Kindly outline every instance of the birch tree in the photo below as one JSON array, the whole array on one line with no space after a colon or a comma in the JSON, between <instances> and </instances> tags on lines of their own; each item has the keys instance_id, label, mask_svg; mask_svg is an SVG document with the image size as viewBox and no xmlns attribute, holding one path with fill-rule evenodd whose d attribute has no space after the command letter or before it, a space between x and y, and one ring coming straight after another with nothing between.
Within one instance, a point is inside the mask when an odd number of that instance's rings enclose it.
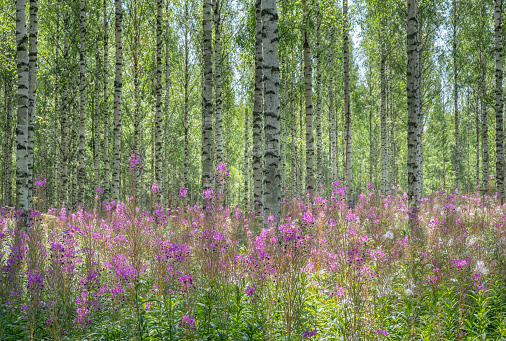
<instances>
[{"instance_id":1,"label":"birch tree","mask_svg":"<svg viewBox=\"0 0 506 341\"><path fill-rule=\"evenodd\" d=\"M80 123L79 146L79 164L78 173L79 193L78 204L82 207L84 206L85 194L85 130L86 118L85 109L86 89L85 66L85 62L86 48L85 44L86 30L86 23L85 0L80 0L80 53L80 83L79 87L80 97Z\"/></svg>"},{"instance_id":2,"label":"birch tree","mask_svg":"<svg viewBox=\"0 0 506 341\"><path fill-rule=\"evenodd\" d=\"M417 78L419 75L418 71L419 67L418 30L418 0L407 0L407 84L406 88L407 94L407 192L410 210L415 209L418 203L418 193L417 189L418 181L418 171L419 161L417 158L417 146L419 142L417 138L418 124L419 99L418 95L419 91L418 87L420 83Z\"/></svg>"},{"instance_id":3,"label":"birch tree","mask_svg":"<svg viewBox=\"0 0 506 341\"><path fill-rule=\"evenodd\" d=\"M157 0L156 11L156 107L155 130L155 182L161 187L162 175L162 99L162 0Z\"/></svg>"},{"instance_id":4,"label":"birch tree","mask_svg":"<svg viewBox=\"0 0 506 341\"><path fill-rule=\"evenodd\" d=\"M348 206L353 206L352 158L351 131L350 93L349 64L349 47L348 24L348 0L343 0L343 51L344 95L344 105L345 127L345 143L346 165L346 199Z\"/></svg>"},{"instance_id":5,"label":"birch tree","mask_svg":"<svg viewBox=\"0 0 506 341\"><path fill-rule=\"evenodd\" d=\"M212 187L212 157L211 153L212 149L212 87L213 80L212 59L212 49L211 6L210 0L203 0L203 41L204 81L202 96L203 123L202 130L202 175L201 184L204 190Z\"/></svg>"},{"instance_id":6,"label":"birch tree","mask_svg":"<svg viewBox=\"0 0 506 341\"><path fill-rule=\"evenodd\" d=\"M122 40L122 17L123 17L121 0L115 0L115 43L116 57L115 70L114 93L114 117L113 140L113 158L112 181L112 199L117 202L119 201L120 197L121 147L121 137L122 125L121 108L122 82L122 69L123 63Z\"/></svg>"},{"instance_id":7,"label":"birch tree","mask_svg":"<svg viewBox=\"0 0 506 341\"><path fill-rule=\"evenodd\" d=\"M29 115L28 128L28 177L28 201L31 208L32 203L33 189L34 145L34 120L36 111L37 89L37 70L38 48L38 0L30 0L29 35L29 100L28 98L29 104L28 111Z\"/></svg>"},{"instance_id":8,"label":"birch tree","mask_svg":"<svg viewBox=\"0 0 506 341\"><path fill-rule=\"evenodd\" d=\"M312 87L312 72L310 48L309 35L309 13L306 0L303 0L304 17L303 40L304 67L305 101L305 122L306 158L306 193L310 193L311 196L314 195L314 148L313 125Z\"/></svg>"},{"instance_id":9,"label":"birch tree","mask_svg":"<svg viewBox=\"0 0 506 341\"><path fill-rule=\"evenodd\" d=\"M255 83L254 96L253 119L253 157L252 161L253 177L254 197L255 213L258 215L262 210L262 126L263 104L263 69L262 26L263 26L261 13L262 9L262 0L256 0L256 6L255 10L256 22L255 49Z\"/></svg>"},{"instance_id":10,"label":"birch tree","mask_svg":"<svg viewBox=\"0 0 506 341\"><path fill-rule=\"evenodd\" d=\"M222 121L222 106L221 71L222 64L221 57L221 6L220 0L214 0L214 27L215 31L214 38L215 36L214 47L214 60L215 66L214 73L215 95L215 137L216 149L215 162L217 166L223 163L223 144Z\"/></svg>"},{"instance_id":11,"label":"birch tree","mask_svg":"<svg viewBox=\"0 0 506 341\"><path fill-rule=\"evenodd\" d=\"M263 184L264 191L263 195L264 209L263 213L264 225L268 224L269 215L273 216L275 220L275 224L279 225L281 217L280 154L280 126L279 103L279 67L278 46L279 42L278 29L278 18L276 4L276 0L262 0L262 20L264 27L264 31L262 36L263 56L264 94L264 162L265 160Z\"/></svg>"},{"instance_id":12,"label":"birch tree","mask_svg":"<svg viewBox=\"0 0 506 341\"><path fill-rule=\"evenodd\" d=\"M503 76L502 53L502 0L495 0L494 20L495 26L495 99L496 133L496 150L495 154L496 162L496 181L497 191L501 193L501 203L503 203L505 198L504 187L504 165L503 142L504 144L503 135L503 95L502 84Z\"/></svg>"},{"instance_id":13,"label":"birch tree","mask_svg":"<svg viewBox=\"0 0 506 341\"><path fill-rule=\"evenodd\" d=\"M109 202L110 186L110 168L109 145L109 109L108 86L108 30L107 7L107 0L103 0L103 28L104 32L103 41L103 95L103 109L104 133L103 137L104 143L103 149L104 171L103 185L104 187L104 199Z\"/></svg>"},{"instance_id":14,"label":"birch tree","mask_svg":"<svg viewBox=\"0 0 506 341\"><path fill-rule=\"evenodd\" d=\"M28 183L29 173L28 169L29 163L28 145L29 115L29 69L28 46L28 40L26 22L26 0L16 0L16 41L17 51L16 56L18 84L17 95L17 116L16 139L16 208L22 211L24 215L28 215L31 207L29 200L29 181Z\"/></svg>"}]
</instances>

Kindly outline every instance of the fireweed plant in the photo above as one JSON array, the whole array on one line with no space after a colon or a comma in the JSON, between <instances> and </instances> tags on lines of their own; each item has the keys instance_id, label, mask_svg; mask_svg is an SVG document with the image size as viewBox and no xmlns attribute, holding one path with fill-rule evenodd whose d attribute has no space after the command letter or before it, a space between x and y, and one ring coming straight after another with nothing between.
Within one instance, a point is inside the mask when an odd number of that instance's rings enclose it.
<instances>
[{"instance_id":1,"label":"fireweed plant","mask_svg":"<svg viewBox=\"0 0 506 341\"><path fill-rule=\"evenodd\" d=\"M406 195L400 188L393 188L389 195L379 196L369 185L369 193L362 194L354 209L348 209L344 198L345 188L336 181L331 197L299 198L284 201L281 222L269 218L269 226L259 226L259 218L236 207L224 207L222 203L228 174L225 164L217 167L214 188L203 192L201 205L190 206L187 202L187 189L180 188L180 207L170 211L157 204L157 185L153 186L152 210L142 211L136 204L139 157L130 157L131 194L126 202L100 202L101 189L97 189L95 207L90 211L59 208L32 212L28 232L17 233L16 224L19 213L12 209L0 208L0 340L368 340L501 340L506 338L506 215L497 195L438 191L420 201L416 223L422 232L418 239L412 238ZM45 181L38 180L36 197L44 198Z\"/></svg>"}]
</instances>

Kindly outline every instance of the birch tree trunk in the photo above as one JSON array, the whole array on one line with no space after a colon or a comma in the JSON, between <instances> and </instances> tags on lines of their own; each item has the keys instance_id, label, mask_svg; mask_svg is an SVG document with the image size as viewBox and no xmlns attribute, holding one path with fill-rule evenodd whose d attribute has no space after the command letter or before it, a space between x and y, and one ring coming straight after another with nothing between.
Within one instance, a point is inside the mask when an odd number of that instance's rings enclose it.
<instances>
[{"instance_id":1,"label":"birch tree trunk","mask_svg":"<svg viewBox=\"0 0 506 341\"><path fill-rule=\"evenodd\" d=\"M382 25L380 41L380 83L381 101L380 116L381 138L381 194L385 195L388 191L388 164L387 147L388 143L387 138L387 110L386 106L387 98L386 91L387 83L386 85L385 64L385 60L386 58L384 42L385 37L384 24L382 19Z\"/></svg>"},{"instance_id":2,"label":"birch tree trunk","mask_svg":"<svg viewBox=\"0 0 506 341\"><path fill-rule=\"evenodd\" d=\"M13 76L12 72L8 72L5 81L5 125L4 154L4 205L9 207L13 204L12 199L12 130L12 80Z\"/></svg>"},{"instance_id":3,"label":"birch tree trunk","mask_svg":"<svg viewBox=\"0 0 506 341\"><path fill-rule=\"evenodd\" d=\"M189 50L188 41L189 37L188 20L189 16L188 1L185 4L185 35L184 46L185 60L184 83L184 123L184 171L184 184L185 188L189 189L188 172L189 152L188 148L189 138L189 122L188 118L189 108L189 95L188 91L189 85ZM190 191L189 195L193 194Z\"/></svg>"},{"instance_id":4,"label":"birch tree trunk","mask_svg":"<svg viewBox=\"0 0 506 341\"><path fill-rule=\"evenodd\" d=\"M312 89L312 71L310 49L308 26L309 24L308 12L306 0L303 0L304 20L303 43L304 65L305 95L305 122L306 158L306 193L310 193L311 198L314 194L314 148L313 125Z\"/></svg>"},{"instance_id":5,"label":"birch tree trunk","mask_svg":"<svg viewBox=\"0 0 506 341\"><path fill-rule=\"evenodd\" d=\"M328 91L329 105L329 116L331 127L330 143L331 147L331 157L332 177L332 181L337 181L337 143L336 145L337 132L335 112L334 105L334 91L333 68L333 54L334 32L332 28L329 31L329 46L328 61L329 87Z\"/></svg>"},{"instance_id":6,"label":"birch tree trunk","mask_svg":"<svg viewBox=\"0 0 506 341\"><path fill-rule=\"evenodd\" d=\"M296 182L297 178L297 167L296 169L297 161L297 149L295 140L296 136L296 116L294 110L294 98L295 96L293 86L293 82L291 82L290 89L290 120L291 142L291 146L290 157L291 165L290 170L291 168L290 176L291 174L290 188L291 186L290 195L290 199L295 198L297 194L297 186Z\"/></svg>"},{"instance_id":7,"label":"birch tree trunk","mask_svg":"<svg viewBox=\"0 0 506 341\"><path fill-rule=\"evenodd\" d=\"M121 0L115 0L115 41L116 59L114 89L115 87L114 98L114 105L113 152L112 186L112 199L117 203L120 197L121 147L121 135L122 127L121 106L122 84L122 66L123 62L122 43L122 7Z\"/></svg>"},{"instance_id":8,"label":"birch tree trunk","mask_svg":"<svg viewBox=\"0 0 506 341\"><path fill-rule=\"evenodd\" d=\"M373 163L374 155L373 137L372 116L372 67L370 67L369 72L368 80L369 90L369 100L370 98L369 107L369 181L370 183L374 183L373 178Z\"/></svg>"},{"instance_id":9,"label":"birch tree trunk","mask_svg":"<svg viewBox=\"0 0 506 341\"><path fill-rule=\"evenodd\" d=\"M254 199L255 213L257 216L263 210L262 187L262 126L263 104L263 66L262 27L263 25L261 12L262 0L256 0L256 24L255 47L255 83L254 96L253 119L253 162L252 166L253 172Z\"/></svg>"},{"instance_id":10,"label":"birch tree trunk","mask_svg":"<svg viewBox=\"0 0 506 341\"><path fill-rule=\"evenodd\" d=\"M248 110L246 107L245 112L245 138L244 161L244 198L245 212L248 212L250 206L248 202L249 200L249 117Z\"/></svg>"},{"instance_id":11,"label":"birch tree trunk","mask_svg":"<svg viewBox=\"0 0 506 341\"><path fill-rule=\"evenodd\" d=\"M85 112L86 86L85 71L85 56L86 52L85 45L86 21L85 16L86 16L85 9L85 0L80 0L80 83L79 87L80 93L80 123L79 146L79 158L78 179L79 187L78 204L83 208L85 201L85 130L86 117Z\"/></svg>"},{"instance_id":12,"label":"birch tree trunk","mask_svg":"<svg viewBox=\"0 0 506 341\"><path fill-rule=\"evenodd\" d=\"M476 135L476 165L475 170L476 168L476 173L475 178L477 187L479 184L480 186L480 139L481 135L480 132L479 111L478 98L476 95L475 121Z\"/></svg>"},{"instance_id":13,"label":"birch tree trunk","mask_svg":"<svg viewBox=\"0 0 506 341\"><path fill-rule=\"evenodd\" d=\"M423 119L422 82L422 77L421 73L423 69L423 60L421 56L422 48L422 30L423 26L421 23L421 15L418 11L418 0L417 0L417 37L416 41L417 47L417 62L416 75L415 79L417 83L416 88L416 98L418 111L417 116L417 146L416 150L418 167L417 168L417 183L416 187L418 199L422 198L423 192L423 127L424 123Z\"/></svg>"},{"instance_id":14,"label":"birch tree trunk","mask_svg":"<svg viewBox=\"0 0 506 341\"><path fill-rule=\"evenodd\" d=\"M29 176L28 144L29 122L29 70L28 47L28 42L26 22L26 0L16 0L16 40L17 52L16 57L18 81L17 98L17 116L16 139L16 210L22 210L24 215L29 214L30 209L29 194L29 184L28 180Z\"/></svg>"},{"instance_id":15,"label":"birch tree trunk","mask_svg":"<svg viewBox=\"0 0 506 341\"><path fill-rule=\"evenodd\" d=\"M60 143L62 156L61 161L61 184L59 196L59 205L64 206L68 204L69 172L68 141L68 107L69 109L68 100L68 84L69 80L68 53L69 49L68 36L68 15L65 15L64 20L64 33L63 59L65 62L64 66L63 85L61 100L61 111L60 115L61 133L60 135L61 139Z\"/></svg>"},{"instance_id":16,"label":"birch tree trunk","mask_svg":"<svg viewBox=\"0 0 506 341\"><path fill-rule=\"evenodd\" d=\"M156 107L155 130L155 181L160 187L162 184L162 154L163 150L162 139L162 66L162 0L157 0L156 30ZM162 200L164 200L163 191L162 194Z\"/></svg>"},{"instance_id":17,"label":"birch tree trunk","mask_svg":"<svg viewBox=\"0 0 506 341\"><path fill-rule=\"evenodd\" d=\"M323 169L322 156L323 152L322 151L323 146L322 141L322 130L321 107L322 97L321 86L322 71L321 68L321 32L321 22L320 3L321 2L317 1L317 10L316 14L317 18L316 37L316 61L317 65L316 76L316 145L317 149L316 162L316 191L320 192L320 187L323 183L322 178L322 167Z\"/></svg>"},{"instance_id":18,"label":"birch tree trunk","mask_svg":"<svg viewBox=\"0 0 506 341\"><path fill-rule=\"evenodd\" d=\"M32 206L33 187L34 147L34 121L36 110L37 78L37 67L38 49L37 45L38 29L38 0L30 0L29 39L29 100L29 106L28 111L29 115L28 130L28 173L29 171L28 180L28 201L31 208Z\"/></svg>"},{"instance_id":19,"label":"birch tree trunk","mask_svg":"<svg viewBox=\"0 0 506 341\"><path fill-rule=\"evenodd\" d=\"M461 186L460 181L460 160L459 127L458 97L458 80L457 57L457 1L453 0L453 39L452 43L453 53L454 84L454 92L453 96L454 100L454 113L455 135L455 160L456 182L456 189L460 189Z\"/></svg>"},{"instance_id":20,"label":"birch tree trunk","mask_svg":"<svg viewBox=\"0 0 506 341\"><path fill-rule=\"evenodd\" d=\"M278 17L276 5L276 0L262 0L262 20L264 27L264 32L262 36L263 56L264 94L264 162L263 195L264 209L263 213L264 225L268 224L269 214L274 217L276 226L280 224L281 212L280 149L280 126L279 103L279 68L278 45L279 41L278 32Z\"/></svg>"},{"instance_id":21,"label":"birch tree trunk","mask_svg":"<svg viewBox=\"0 0 506 341\"><path fill-rule=\"evenodd\" d=\"M343 0L343 45L344 89L344 108L345 124L346 164L346 200L349 207L353 206L352 168L351 124L350 99L349 69L349 48L348 25L348 0Z\"/></svg>"},{"instance_id":22,"label":"birch tree trunk","mask_svg":"<svg viewBox=\"0 0 506 341\"><path fill-rule=\"evenodd\" d=\"M495 103L496 125L496 150L495 154L496 162L496 181L497 191L501 193L501 203L503 203L505 198L504 187L504 162L503 145L504 141L503 136L503 95L502 84L503 76L502 53L502 0L495 0L494 23L495 21L495 86Z\"/></svg>"},{"instance_id":23,"label":"birch tree trunk","mask_svg":"<svg viewBox=\"0 0 506 341\"><path fill-rule=\"evenodd\" d=\"M104 162L104 176L103 180L104 198L106 201L110 201L110 168L109 145L109 119L108 84L108 31L107 8L107 0L103 0L103 14L104 20L103 25L104 29L103 58L103 95L104 99L103 106L104 134L103 138L104 142L103 156Z\"/></svg>"},{"instance_id":24,"label":"birch tree trunk","mask_svg":"<svg viewBox=\"0 0 506 341\"><path fill-rule=\"evenodd\" d=\"M407 191L409 206L410 210L415 210L418 203L418 193L417 189L418 179L418 171L419 161L417 158L417 146L419 142L417 138L418 124L419 99L418 95L419 91L418 87L419 83L417 77L419 77L418 68L419 70L419 52L417 39L418 37L418 0L407 0L407 94L407 185Z\"/></svg>"},{"instance_id":25,"label":"birch tree trunk","mask_svg":"<svg viewBox=\"0 0 506 341\"><path fill-rule=\"evenodd\" d=\"M281 128L281 161L282 159L281 166L281 192L282 198L285 198L286 188L286 80L287 76L286 71L286 66L282 58L281 63L281 67L283 71L283 75L282 96L280 112Z\"/></svg>"},{"instance_id":26,"label":"birch tree trunk","mask_svg":"<svg viewBox=\"0 0 506 341\"><path fill-rule=\"evenodd\" d=\"M170 200L169 175L169 150L170 146L169 137L169 124L170 122L169 117L170 95L170 53L169 24L167 21L165 29L165 104L164 108L165 124L164 130L165 152L163 164L163 182L164 194L167 199L165 203L168 210L170 205L171 199ZM169 3L167 0L166 5L166 14L169 18Z\"/></svg>"},{"instance_id":27,"label":"birch tree trunk","mask_svg":"<svg viewBox=\"0 0 506 341\"><path fill-rule=\"evenodd\" d=\"M222 62L221 59L221 5L219 0L214 0L214 20L215 36L214 53L215 71L214 75L215 89L215 145L216 151L215 160L217 167L223 163L223 150L222 117L221 71Z\"/></svg>"},{"instance_id":28,"label":"birch tree trunk","mask_svg":"<svg viewBox=\"0 0 506 341\"><path fill-rule=\"evenodd\" d=\"M202 178L201 183L204 190L210 188L211 188L213 182L212 175L212 124L213 120L212 113L212 86L213 81L212 58L212 51L211 4L210 0L203 0L203 39L204 83L202 95L203 124L202 141Z\"/></svg>"},{"instance_id":29,"label":"birch tree trunk","mask_svg":"<svg viewBox=\"0 0 506 341\"><path fill-rule=\"evenodd\" d=\"M489 170L488 139L488 132L487 115L486 104L484 99L486 95L485 72L485 58L483 50L480 50L480 58L481 74L480 78L481 86L481 125L482 141L481 145L482 149L482 184L484 189L487 189L489 185Z\"/></svg>"},{"instance_id":30,"label":"birch tree trunk","mask_svg":"<svg viewBox=\"0 0 506 341\"><path fill-rule=\"evenodd\" d=\"M94 127L93 131L94 145L93 153L94 169L94 192L100 185L100 149L101 145L100 138L101 134L100 127L100 105L99 101L100 87L98 77L95 81L94 100L94 121L93 123ZM98 50L96 56L96 61L97 69L99 69L99 63L100 65Z\"/></svg>"}]
</instances>

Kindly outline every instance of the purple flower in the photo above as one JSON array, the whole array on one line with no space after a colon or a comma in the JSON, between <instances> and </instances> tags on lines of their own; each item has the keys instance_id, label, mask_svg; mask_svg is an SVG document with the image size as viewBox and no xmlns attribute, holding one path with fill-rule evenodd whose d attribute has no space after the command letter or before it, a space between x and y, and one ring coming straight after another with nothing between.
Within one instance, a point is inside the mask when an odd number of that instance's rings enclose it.
<instances>
[{"instance_id":1,"label":"purple flower","mask_svg":"<svg viewBox=\"0 0 506 341\"><path fill-rule=\"evenodd\" d=\"M187 188L186 190L184 186L183 186L181 187L180 188L180 194L178 194L182 197L187 197Z\"/></svg>"},{"instance_id":2,"label":"purple flower","mask_svg":"<svg viewBox=\"0 0 506 341\"><path fill-rule=\"evenodd\" d=\"M318 330L314 329L311 331L305 330L304 333L304 338L310 338L316 335L317 331Z\"/></svg>"},{"instance_id":3,"label":"purple flower","mask_svg":"<svg viewBox=\"0 0 506 341\"><path fill-rule=\"evenodd\" d=\"M387 330L383 329L379 329L375 332L379 335L387 336L388 334Z\"/></svg>"},{"instance_id":4,"label":"purple flower","mask_svg":"<svg viewBox=\"0 0 506 341\"><path fill-rule=\"evenodd\" d=\"M182 318L182 322L179 323L180 328L182 325L183 327L183 323L184 323L186 327L193 328L194 328L195 320L194 318L187 316L183 316Z\"/></svg>"}]
</instances>

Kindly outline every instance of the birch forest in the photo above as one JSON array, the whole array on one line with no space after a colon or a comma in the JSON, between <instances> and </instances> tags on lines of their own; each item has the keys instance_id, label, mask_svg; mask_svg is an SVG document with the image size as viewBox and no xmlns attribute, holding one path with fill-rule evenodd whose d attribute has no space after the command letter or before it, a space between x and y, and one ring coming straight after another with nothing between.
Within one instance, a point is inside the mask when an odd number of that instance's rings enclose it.
<instances>
[{"instance_id":1,"label":"birch forest","mask_svg":"<svg viewBox=\"0 0 506 341\"><path fill-rule=\"evenodd\" d=\"M0 340L133 340L501 340L506 338L506 228L503 97L503 0L0 0Z\"/></svg>"}]
</instances>

